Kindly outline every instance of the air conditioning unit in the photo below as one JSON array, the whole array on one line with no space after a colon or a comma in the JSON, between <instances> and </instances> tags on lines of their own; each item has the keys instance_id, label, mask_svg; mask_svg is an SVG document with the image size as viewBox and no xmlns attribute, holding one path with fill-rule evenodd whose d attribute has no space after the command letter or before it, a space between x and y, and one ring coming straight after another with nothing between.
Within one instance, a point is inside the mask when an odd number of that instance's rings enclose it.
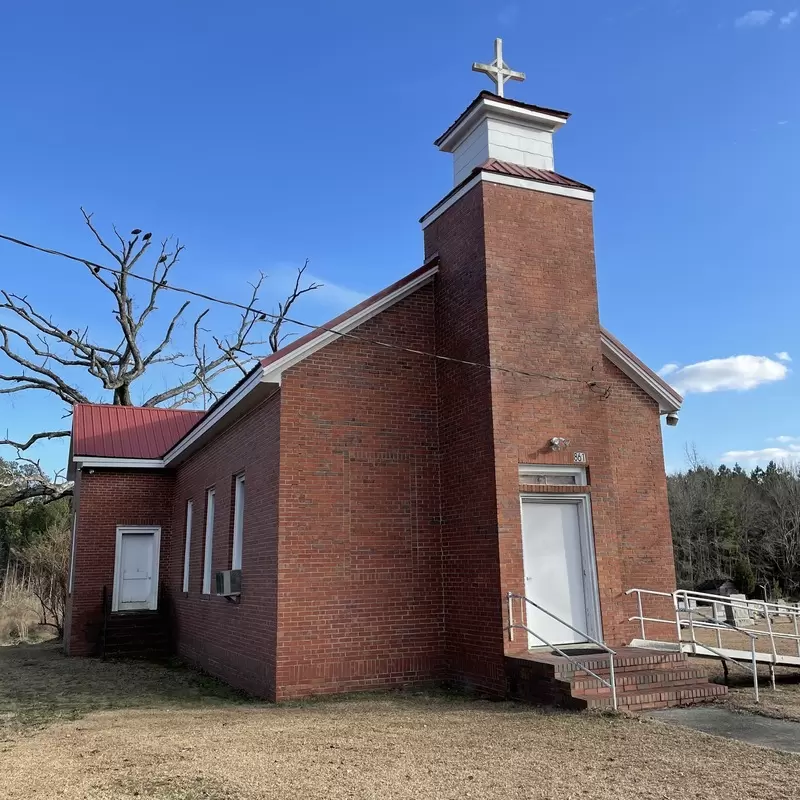
<instances>
[{"instance_id":1,"label":"air conditioning unit","mask_svg":"<svg viewBox=\"0 0 800 800\"><path fill-rule=\"evenodd\" d=\"M233 570L221 571L216 573L216 594L227 597L238 596L241 594L241 570Z\"/></svg>"}]
</instances>

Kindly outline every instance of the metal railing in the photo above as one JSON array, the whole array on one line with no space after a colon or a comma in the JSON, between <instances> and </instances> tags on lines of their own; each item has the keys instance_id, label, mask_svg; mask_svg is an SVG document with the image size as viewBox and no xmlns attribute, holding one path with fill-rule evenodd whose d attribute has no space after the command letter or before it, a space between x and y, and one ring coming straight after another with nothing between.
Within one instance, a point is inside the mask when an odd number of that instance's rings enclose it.
<instances>
[{"instance_id":1,"label":"metal railing","mask_svg":"<svg viewBox=\"0 0 800 800\"><path fill-rule=\"evenodd\" d=\"M630 617L628 621L639 621L642 640L648 641L646 634L646 623L675 625L679 649L685 645L691 645L693 655L704 655L698 648L709 651L725 663L730 662L750 672L753 678L755 701L759 703L758 656L768 657L767 665L769 669L772 688L775 689L775 666L786 662L778 652L776 640L796 641L797 655L791 658L800 658L800 607L764 601L731 599L725 596L687 590L677 590L671 593L635 588L626 591L627 595L636 594L638 615ZM674 612L674 619L644 616L642 595L671 598ZM749 637L749 666L740 658L731 656L732 648L723 648L722 631L733 632ZM736 609L765 618L767 630L747 630L735 624ZM772 616L789 616L793 622L794 633L780 633L773 629ZM716 647L696 639L695 629L707 629L716 631ZM695 619L699 604L711 608L712 619ZM759 637L769 637L770 653L758 652L756 646ZM727 613L725 622L717 619L719 609L730 609L733 622L729 622Z\"/></svg>"},{"instance_id":2,"label":"metal railing","mask_svg":"<svg viewBox=\"0 0 800 800\"><path fill-rule=\"evenodd\" d=\"M615 673L614 658L617 653L604 643L597 640L559 617L555 614L523 595L507 592L508 612L508 623L509 641L514 641L514 629L524 630L554 652L566 659L580 670L588 673L611 691L613 709L617 710L618 706ZM571 630L609 654L609 675L608 680L602 677L572 656L566 651L550 642L523 623L514 623L514 600L518 600L523 611L522 617L527 620L526 612L528 604Z\"/></svg>"}]
</instances>

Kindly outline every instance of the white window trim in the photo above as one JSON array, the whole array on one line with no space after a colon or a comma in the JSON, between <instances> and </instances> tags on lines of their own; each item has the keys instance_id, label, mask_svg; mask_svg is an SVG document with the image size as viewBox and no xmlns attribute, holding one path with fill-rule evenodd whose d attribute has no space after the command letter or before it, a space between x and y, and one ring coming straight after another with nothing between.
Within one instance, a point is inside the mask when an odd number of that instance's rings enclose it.
<instances>
[{"instance_id":1,"label":"white window trim","mask_svg":"<svg viewBox=\"0 0 800 800\"><path fill-rule=\"evenodd\" d=\"M204 557L202 593L208 596L211 592L212 561L213 551L214 520L215 510L215 489L208 489L206 497L206 516L204 550Z\"/></svg>"},{"instance_id":2,"label":"white window trim","mask_svg":"<svg viewBox=\"0 0 800 800\"><path fill-rule=\"evenodd\" d=\"M70 553L70 562L68 586L68 594L71 595L73 593L75 572L75 561L77 538L77 510L73 514Z\"/></svg>"},{"instance_id":3,"label":"white window trim","mask_svg":"<svg viewBox=\"0 0 800 800\"><path fill-rule=\"evenodd\" d=\"M244 510L246 502L246 484L245 473L235 476L234 505L234 518L232 551L231 570L241 570L242 566L243 533L244 525Z\"/></svg>"},{"instance_id":4,"label":"white window trim","mask_svg":"<svg viewBox=\"0 0 800 800\"><path fill-rule=\"evenodd\" d=\"M117 526L116 531L115 566L112 599L112 612L119 611L122 583L122 566L121 562L122 550L122 540L124 534L152 534L154 538L153 546L154 550L152 567L151 590L147 610L157 610L158 602L161 528L156 526Z\"/></svg>"},{"instance_id":5,"label":"white window trim","mask_svg":"<svg viewBox=\"0 0 800 800\"><path fill-rule=\"evenodd\" d=\"M603 641L602 617L600 608L598 571L594 541L591 505L591 496L587 493L563 493L555 494L538 493L534 494L522 494L520 498L521 505L525 503L571 503L579 506L579 524L581 539L581 555L583 567L585 596L587 603L587 634L599 641ZM523 555L523 568L524 576L530 574Z\"/></svg>"},{"instance_id":6,"label":"white window trim","mask_svg":"<svg viewBox=\"0 0 800 800\"><path fill-rule=\"evenodd\" d=\"M191 538L193 519L193 501L188 499L186 506L185 550L184 555L183 576L182 591L187 594L189 590L190 568Z\"/></svg>"},{"instance_id":7,"label":"white window trim","mask_svg":"<svg viewBox=\"0 0 800 800\"><path fill-rule=\"evenodd\" d=\"M575 475L575 486L587 486L587 475L585 467L566 465L545 465L525 464L519 466L519 478L521 483L534 484L535 480L527 480L530 478L534 478L538 476L557 475Z\"/></svg>"}]
</instances>

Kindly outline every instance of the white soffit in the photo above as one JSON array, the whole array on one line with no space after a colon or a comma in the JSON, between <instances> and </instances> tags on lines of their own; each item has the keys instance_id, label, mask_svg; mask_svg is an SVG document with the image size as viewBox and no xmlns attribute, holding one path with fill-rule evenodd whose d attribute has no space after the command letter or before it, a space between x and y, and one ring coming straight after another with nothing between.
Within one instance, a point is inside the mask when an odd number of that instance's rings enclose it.
<instances>
[{"instance_id":1,"label":"white soffit","mask_svg":"<svg viewBox=\"0 0 800 800\"><path fill-rule=\"evenodd\" d=\"M660 381L655 379L653 375L634 359L603 331L601 335L602 354L606 357L659 404L660 413L672 413L680 410L682 403L682 399L679 394Z\"/></svg>"}]
</instances>

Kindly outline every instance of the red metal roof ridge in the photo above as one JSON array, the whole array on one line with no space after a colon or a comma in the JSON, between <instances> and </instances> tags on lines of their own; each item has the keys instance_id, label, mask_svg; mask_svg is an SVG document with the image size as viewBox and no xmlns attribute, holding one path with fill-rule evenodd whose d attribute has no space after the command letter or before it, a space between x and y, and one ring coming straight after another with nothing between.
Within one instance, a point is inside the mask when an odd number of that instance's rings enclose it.
<instances>
[{"instance_id":1,"label":"red metal roof ridge","mask_svg":"<svg viewBox=\"0 0 800 800\"><path fill-rule=\"evenodd\" d=\"M147 411L153 411L173 413L181 413L205 415L206 412L194 409L172 408L167 408L156 406L131 406L108 403L78 402L72 407L99 407L113 409L128 409L132 408Z\"/></svg>"},{"instance_id":2,"label":"red metal roof ridge","mask_svg":"<svg viewBox=\"0 0 800 800\"><path fill-rule=\"evenodd\" d=\"M672 395L683 403L684 397L676 390L663 378L654 371L605 327L601 326L602 333L616 346L621 350L645 372L656 383L666 392Z\"/></svg>"},{"instance_id":3,"label":"red metal roof ridge","mask_svg":"<svg viewBox=\"0 0 800 800\"><path fill-rule=\"evenodd\" d=\"M513 177L521 177L539 182L579 189L594 192L595 188L554 171L514 164L493 158L491 158L481 164L476 169L493 172L500 174L506 174Z\"/></svg>"},{"instance_id":4,"label":"red metal roof ridge","mask_svg":"<svg viewBox=\"0 0 800 800\"><path fill-rule=\"evenodd\" d=\"M482 90L470 103L467 107L447 129L446 131L435 140L434 145L438 147L472 110L482 99L491 99L501 103L520 108L541 113L549 114L566 120L570 118L570 113L550 108L527 103L520 101L502 97L494 93L487 90Z\"/></svg>"},{"instance_id":5,"label":"red metal roof ridge","mask_svg":"<svg viewBox=\"0 0 800 800\"><path fill-rule=\"evenodd\" d=\"M459 191L481 171L494 172L500 174L506 174L513 177L519 177L536 182L580 189L594 193L595 189L587 184L583 184L559 173L547 170L534 170L542 175L537 178L530 176L520 176L510 172L503 172L488 165L494 163L500 165L509 166L507 162L502 162L496 159L489 159L484 163L473 168L471 172L433 206L419 219L420 224ZM520 165L510 165L518 169L534 169L524 167ZM548 176L562 180L547 180Z\"/></svg>"}]
</instances>

